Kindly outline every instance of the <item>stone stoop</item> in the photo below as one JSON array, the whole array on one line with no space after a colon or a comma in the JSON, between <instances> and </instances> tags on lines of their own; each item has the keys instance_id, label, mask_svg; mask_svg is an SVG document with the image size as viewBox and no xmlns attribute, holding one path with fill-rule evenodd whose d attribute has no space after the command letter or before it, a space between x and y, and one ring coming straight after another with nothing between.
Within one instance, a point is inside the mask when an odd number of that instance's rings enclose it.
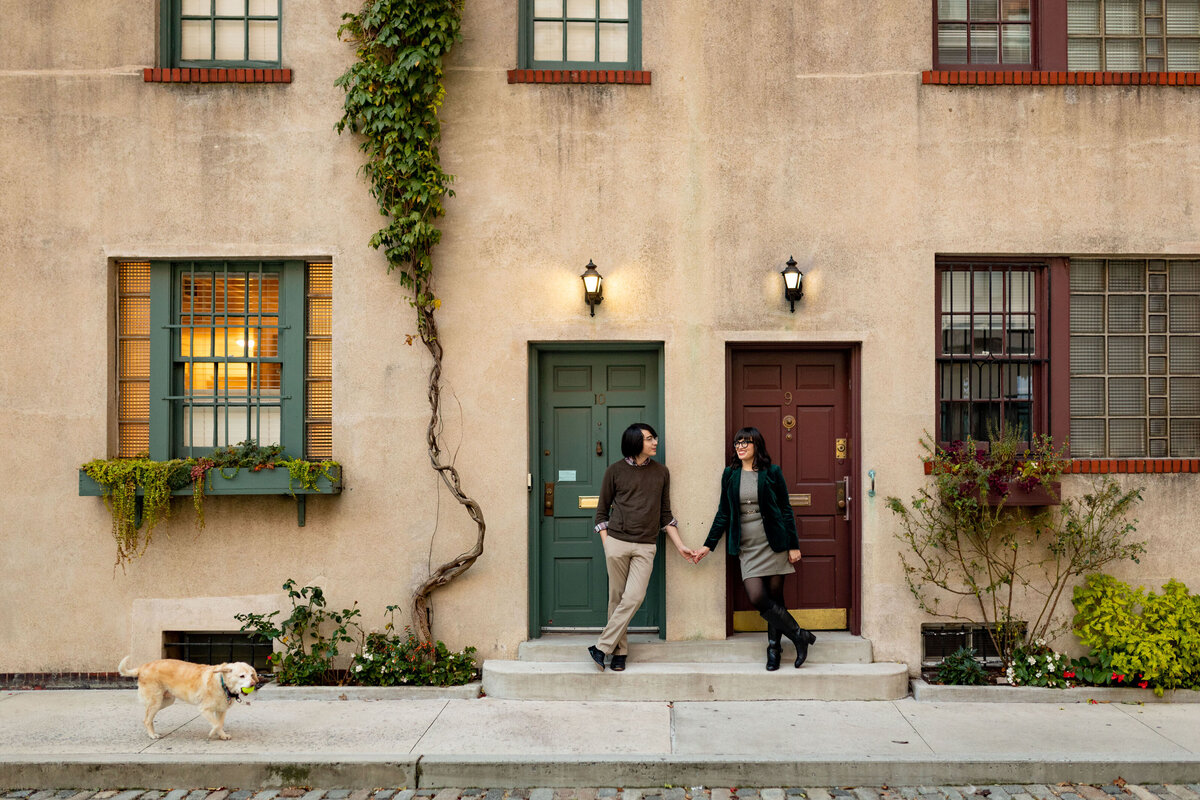
<instances>
[{"instance_id":1,"label":"stone stoop","mask_svg":"<svg viewBox=\"0 0 1200 800\"><path fill-rule=\"evenodd\" d=\"M624 672L600 671L590 659L586 648L596 640L593 634L553 634L521 643L517 660L486 660L482 669L483 694L501 699L627 701L742 701L788 699L835 700L892 700L908 695L908 667L900 663L873 663L870 641L846 632L817 632L818 639L802 669L793 668L794 648L785 640L781 668L775 673L765 671L765 635L761 633L737 634L725 640L667 642L650 635L631 635L628 667Z\"/></svg>"}]
</instances>

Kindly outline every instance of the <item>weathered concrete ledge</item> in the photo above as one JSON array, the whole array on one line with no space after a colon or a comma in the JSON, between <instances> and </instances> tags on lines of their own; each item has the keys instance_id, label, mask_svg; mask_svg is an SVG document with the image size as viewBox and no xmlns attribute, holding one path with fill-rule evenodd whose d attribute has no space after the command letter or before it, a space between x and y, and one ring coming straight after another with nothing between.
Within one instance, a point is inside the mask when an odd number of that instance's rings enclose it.
<instances>
[{"instance_id":1,"label":"weathered concrete ledge","mask_svg":"<svg viewBox=\"0 0 1200 800\"><path fill-rule=\"evenodd\" d=\"M1019 686L960 686L931 684L918 678L911 681L912 694L915 700L923 702L1049 703L1086 703L1092 701L1107 703L1200 703L1200 690L1181 690L1167 691L1161 698L1148 689L1104 687L1080 687L1065 689Z\"/></svg>"},{"instance_id":2,"label":"weathered concrete ledge","mask_svg":"<svg viewBox=\"0 0 1200 800\"><path fill-rule=\"evenodd\" d=\"M273 683L268 684L251 696L256 701L317 700L337 701L360 700L423 700L446 699L473 699L480 696L482 685L480 680L459 686L442 687L432 686L402 686L380 687L344 686L283 686Z\"/></svg>"},{"instance_id":3,"label":"weathered concrete ledge","mask_svg":"<svg viewBox=\"0 0 1200 800\"><path fill-rule=\"evenodd\" d=\"M1066 782L1104 784L1119 776L1132 783L1195 783L1200 781L1200 759L1060 759L971 759L862 757L854 760L838 759L636 756L621 757L523 756L411 756L314 759L311 755L278 754L268 759L237 759L206 756L79 757L0 759L0 785L37 789L83 786L101 789L165 789L201 785L258 788L317 786L328 789L379 786L438 788L503 786L507 788L615 786L630 788L710 785L752 787L788 786L992 784Z\"/></svg>"}]
</instances>

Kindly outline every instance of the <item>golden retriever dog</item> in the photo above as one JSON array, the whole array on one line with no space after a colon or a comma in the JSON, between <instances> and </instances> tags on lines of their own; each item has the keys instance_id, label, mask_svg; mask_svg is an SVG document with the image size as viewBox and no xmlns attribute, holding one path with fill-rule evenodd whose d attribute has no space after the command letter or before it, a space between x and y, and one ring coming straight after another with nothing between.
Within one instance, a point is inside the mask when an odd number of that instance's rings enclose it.
<instances>
[{"instance_id":1,"label":"golden retriever dog","mask_svg":"<svg viewBox=\"0 0 1200 800\"><path fill-rule=\"evenodd\" d=\"M138 678L138 694L145 708L144 725L151 739L161 738L161 734L156 733L153 723L157 713L177 699L199 707L200 712L212 726L208 736L226 740L231 738L223 729L225 716L232 703L241 702L243 695L249 695L260 683L254 667L242 662L202 665L171 659L162 659L149 662L138 668L126 669L131 656L126 656L117 668L122 676Z\"/></svg>"}]
</instances>

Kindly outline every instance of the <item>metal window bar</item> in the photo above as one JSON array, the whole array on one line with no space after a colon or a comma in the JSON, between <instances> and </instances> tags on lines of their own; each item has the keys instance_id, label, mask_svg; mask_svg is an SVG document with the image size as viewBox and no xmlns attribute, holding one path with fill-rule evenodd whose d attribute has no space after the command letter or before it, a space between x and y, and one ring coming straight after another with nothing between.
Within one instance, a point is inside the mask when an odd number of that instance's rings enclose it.
<instances>
[{"instance_id":1,"label":"metal window bar","mask_svg":"<svg viewBox=\"0 0 1200 800\"><path fill-rule=\"evenodd\" d=\"M958 649L962 647L969 647L975 651L976 660L989 665L998 665L1001 661L1001 656L991 633L995 628L995 624L969 623L926 623L921 625L922 647L922 666L935 666ZM1020 636L1024 636L1025 624L1020 622L1021 628Z\"/></svg>"},{"instance_id":2,"label":"metal window bar","mask_svg":"<svg viewBox=\"0 0 1200 800\"><path fill-rule=\"evenodd\" d=\"M1038 424L1033 405L1041 390L1042 334L1037 300L1041 265L1007 264L944 263L939 270L939 330L938 375L940 440L945 441L963 440L968 436L985 443L993 429L999 433L1016 423L1029 435ZM1013 277L1020 275L1024 295L1017 295ZM957 306L958 294L964 294L966 309ZM979 303L981 288L986 289L986 305ZM977 333L987 331L982 341ZM1015 307L1018 300L1024 301L1020 308ZM997 308L997 288L1000 295Z\"/></svg>"},{"instance_id":3,"label":"metal window bar","mask_svg":"<svg viewBox=\"0 0 1200 800\"><path fill-rule=\"evenodd\" d=\"M274 648L269 640L264 640L251 633L233 632L204 632L168 631L163 634L163 657L210 665L240 661L249 663L257 670L269 669L267 658Z\"/></svg>"}]
</instances>

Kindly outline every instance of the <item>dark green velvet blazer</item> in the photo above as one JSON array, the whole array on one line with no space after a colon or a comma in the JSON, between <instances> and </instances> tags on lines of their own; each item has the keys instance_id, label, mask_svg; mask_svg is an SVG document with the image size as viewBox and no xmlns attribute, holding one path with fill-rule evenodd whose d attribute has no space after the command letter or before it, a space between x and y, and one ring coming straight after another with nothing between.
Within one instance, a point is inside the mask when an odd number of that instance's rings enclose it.
<instances>
[{"instance_id":1,"label":"dark green velvet blazer","mask_svg":"<svg viewBox=\"0 0 1200 800\"><path fill-rule=\"evenodd\" d=\"M786 480L780 467L773 464L767 470L758 472L758 500L768 541L773 551L782 552L800 548L794 516L790 503ZM704 545L714 551L722 536L728 533L727 552L731 555L737 555L740 548L740 484L742 469L740 465L726 467L722 476L719 508Z\"/></svg>"}]
</instances>

